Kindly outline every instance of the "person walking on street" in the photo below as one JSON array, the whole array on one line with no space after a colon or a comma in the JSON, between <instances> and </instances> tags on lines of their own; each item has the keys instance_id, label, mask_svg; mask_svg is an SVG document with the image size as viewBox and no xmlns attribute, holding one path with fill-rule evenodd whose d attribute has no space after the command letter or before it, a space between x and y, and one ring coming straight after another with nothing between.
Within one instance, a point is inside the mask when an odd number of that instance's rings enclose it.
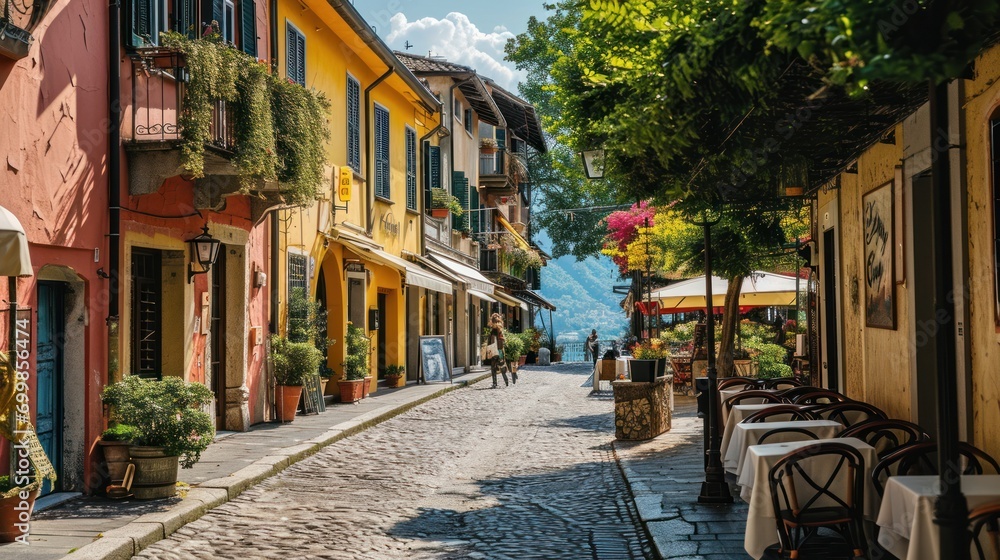
<instances>
[{"instance_id":1,"label":"person walking on street","mask_svg":"<svg viewBox=\"0 0 1000 560\"><path fill-rule=\"evenodd\" d=\"M593 359L593 363L596 370L596 363L598 359L599 345L598 341L598 337L596 329L592 329L591 335L587 338L586 343L586 348L590 353Z\"/></svg>"},{"instance_id":2,"label":"person walking on street","mask_svg":"<svg viewBox=\"0 0 1000 560\"><path fill-rule=\"evenodd\" d=\"M498 354L492 358L491 368L492 378L492 388L498 388L497 375L499 372L502 376L506 387L509 385L507 374L507 365L504 354L504 344L503 321L500 313L493 313L491 317L491 329L487 344L496 344L498 349ZM514 379L516 384L516 375Z\"/></svg>"}]
</instances>

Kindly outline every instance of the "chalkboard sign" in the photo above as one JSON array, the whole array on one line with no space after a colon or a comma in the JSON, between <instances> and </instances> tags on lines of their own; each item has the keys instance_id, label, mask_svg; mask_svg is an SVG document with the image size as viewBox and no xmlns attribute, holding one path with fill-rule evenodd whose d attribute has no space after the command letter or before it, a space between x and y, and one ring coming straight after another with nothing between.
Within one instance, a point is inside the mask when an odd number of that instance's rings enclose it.
<instances>
[{"instance_id":1,"label":"chalkboard sign","mask_svg":"<svg viewBox=\"0 0 1000 560\"><path fill-rule=\"evenodd\" d=\"M325 411L325 402L322 393L320 379L318 375L313 375L308 378L305 383L303 389L303 414L317 414Z\"/></svg>"},{"instance_id":2,"label":"chalkboard sign","mask_svg":"<svg viewBox=\"0 0 1000 560\"><path fill-rule=\"evenodd\" d=\"M444 336L420 336L419 340L420 358L420 369L419 378L425 382L444 381L452 382L450 364L446 353Z\"/></svg>"}]
</instances>

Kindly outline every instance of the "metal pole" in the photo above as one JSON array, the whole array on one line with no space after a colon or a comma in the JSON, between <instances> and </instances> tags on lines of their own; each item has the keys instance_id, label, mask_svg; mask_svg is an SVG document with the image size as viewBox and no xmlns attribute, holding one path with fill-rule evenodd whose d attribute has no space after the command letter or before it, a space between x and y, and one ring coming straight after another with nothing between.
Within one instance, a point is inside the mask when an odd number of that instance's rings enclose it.
<instances>
[{"instance_id":1,"label":"metal pole","mask_svg":"<svg viewBox=\"0 0 1000 560\"><path fill-rule=\"evenodd\" d=\"M714 313L712 287L712 279L711 226L718 222L718 218L714 221L705 221L700 223L704 230L706 293L706 330L708 393L708 413L705 418L707 434L709 438L708 461L705 470L706 475L698 499L698 503L731 503L733 498L725 478L721 461L719 423L720 416L714 341Z\"/></svg>"},{"instance_id":2,"label":"metal pole","mask_svg":"<svg viewBox=\"0 0 1000 560\"><path fill-rule=\"evenodd\" d=\"M940 549L942 558L968 559L970 552L969 535L967 531L968 504L961 490L961 473L958 467L958 425L956 363L955 358L956 344L955 340L951 204L948 82L936 86L932 81L929 86L931 133L931 143L934 156L932 160L933 208L933 255L935 316L940 322L934 336L937 358L938 467L941 493L935 503L935 522L940 528Z\"/></svg>"}]
</instances>

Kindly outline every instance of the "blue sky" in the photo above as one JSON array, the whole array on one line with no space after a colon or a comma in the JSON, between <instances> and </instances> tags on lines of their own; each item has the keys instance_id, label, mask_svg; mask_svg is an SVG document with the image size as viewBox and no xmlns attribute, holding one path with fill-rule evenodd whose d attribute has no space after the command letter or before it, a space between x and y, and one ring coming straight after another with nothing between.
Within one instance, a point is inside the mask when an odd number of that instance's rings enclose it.
<instances>
[{"instance_id":1,"label":"blue sky","mask_svg":"<svg viewBox=\"0 0 1000 560\"><path fill-rule=\"evenodd\" d=\"M493 79L506 88L516 91L516 84L524 76L503 59L503 48L508 38L525 31L530 16L547 17L541 0L505 0L496 2L447 0L391 0L387 3L356 3L355 7L392 49L403 51L407 41L413 45L409 52L424 56L431 54L443 56L450 61L475 68L480 74Z\"/></svg>"}]
</instances>

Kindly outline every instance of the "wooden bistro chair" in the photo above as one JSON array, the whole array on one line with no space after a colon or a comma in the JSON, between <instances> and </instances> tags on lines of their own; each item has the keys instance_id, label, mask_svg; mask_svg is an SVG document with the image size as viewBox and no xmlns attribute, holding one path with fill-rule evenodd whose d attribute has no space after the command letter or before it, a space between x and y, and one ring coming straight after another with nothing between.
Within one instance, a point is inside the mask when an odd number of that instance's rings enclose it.
<instances>
[{"instance_id":1,"label":"wooden bistro chair","mask_svg":"<svg viewBox=\"0 0 1000 560\"><path fill-rule=\"evenodd\" d=\"M810 405L821 404L829 404L839 402L847 402L852 400L847 397L837 392L828 390L818 390L816 391L803 393L791 399L791 403L798 404ZM784 394L781 396L787 400L787 398Z\"/></svg>"},{"instance_id":2,"label":"wooden bistro chair","mask_svg":"<svg viewBox=\"0 0 1000 560\"><path fill-rule=\"evenodd\" d=\"M880 409L872 405L866 403L854 401L848 402L841 402L818 406L812 410L819 418L831 420L839 422L846 427L850 427L870 421L875 420L883 420L887 419L887 415Z\"/></svg>"},{"instance_id":3,"label":"wooden bistro chair","mask_svg":"<svg viewBox=\"0 0 1000 560\"><path fill-rule=\"evenodd\" d=\"M813 432L805 428L789 427L783 428L776 428L764 433L758 440L757 444L761 445L772 442L772 440L777 440L773 443L783 443L799 441L819 440L818 436Z\"/></svg>"},{"instance_id":4,"label":"wooden bistro chair","mask_svg":"<svg viewBox=\"0 0 1000 560\"><path fill-rule=\"evenodd\" d=\"M974 508L969 515L969 525L973 546L979 560L984 560L1000 558L1000 501Z\"/></svg>"},{"instance_id":5,"label":"wooden bistro chair","mask_svg":"<svg viewBox=\"0 0 1000 560\"><path fill-rule=\"evenodd\" d=\"M930 436L923 428L916 424L903 420L889 419L887 420L873 420L848 427L837 436L840 437L852 437L862 440L875 448L880 460L900 448L914 443L931 440Z\"/></svg>"},{"instance_id":6,"label":"wooden bistro chair","mask_svg":"<svg viewBox=\"0 0 1000 560\"><path fill-rule=\"evenodd\" d=\"M747 390L758 389L759 384L757 379L745 377L728 377L717 380L719 390L731 388L739 388Z\"/></svg>"},{"instance_id":7,"label":"wooden bistro chair","mask_svg":"<svg viewBox=\"0 0 1000 560\"><path fill-rule=\"evenodd\" d=\"M766 549L764 558L840 558L853 556L867 558L868 547L863 527L864 497L864 459L853 446L835 442L822 442L795 449L777 461L769 472L768 478L779 543Z\"/></svg>"},{"instance_id":8,"label":"wooden bistro chair","mask_svg":"<svg viewBox=\"0 0 1000 560\"><path fill-rule=\"evenodd\" d=\"M779 389L778 393L786 402L790 402L799 395L805 394L817 391L821 391L826 390L818 387L802 385L800 386L783 389Z\"/></svg>"},{"instance_id":9,"label":"wooden bistro chair","mask_svg":"<svg viewBox=\"0 0 1000 560\"><path fill-rule=\"evenodd\" d=\"M731 410L734 405L743 403L743 401L748 401L746 404L777 403L782 403L782 400L774 392L759 390L744 390L726 399L723 404L726 408L727 412Z\"/></svg>"},{"instance_id":10,"label":"wooden bistro chair","mask_svg":"<svg viewBox=\"0 0 1000 560\"><path fill-rule=\"evenodd\" d=\"M937 442L925 441L908 445L888 454L876 465L871 474L873 484L880 497L883 495L885 482L891 476L922 475L939 475L938 469ZM960 475L983 474L989 469L994 474L1000 474L1000 466L995 459L983 451L966 442L958 442Z\"/></svg>"},{"instance_id":11,"label":"wooden bistro chair","mask_svg":"<svg viewBox=\"0 0 1000 560\"><path fill-rule=\"evenodd\" d=\"M782 390L789 389L802 386L802 383L794 378L788 377L783 378L773 378L764 380L763 385L763 389Z\"/></svg>"},{"instance_id":12,"label":"wooden bistro chair","mask_svg":"<svg viewBox=\"0 0 1000 560\"><path fill-rule=\"evenodd\" d=\"M753 423L783 421L814 420L818 417L812 412L801 406L788 404L776 404L776 405L757 411L744 418L741 423Z\"/></svg>"}]
</instances>

